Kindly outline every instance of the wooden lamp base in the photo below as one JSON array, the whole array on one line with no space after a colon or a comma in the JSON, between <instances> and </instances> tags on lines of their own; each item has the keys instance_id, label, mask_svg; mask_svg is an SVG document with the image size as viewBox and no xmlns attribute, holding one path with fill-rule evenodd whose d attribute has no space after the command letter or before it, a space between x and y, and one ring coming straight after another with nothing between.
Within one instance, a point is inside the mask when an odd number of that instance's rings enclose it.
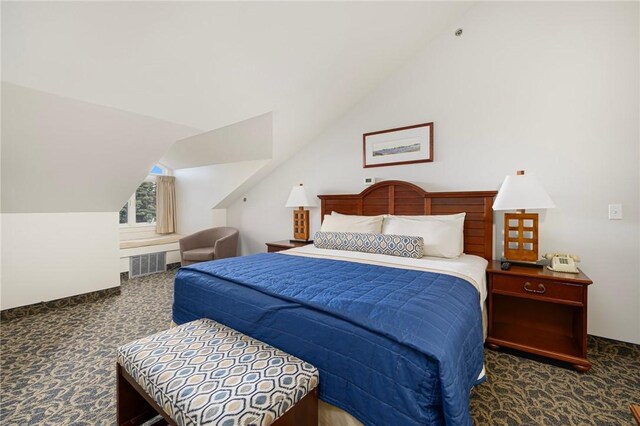
<instances>
[{"instance_id":1,"label":"wooden lamp base","mask_svg":"<svg viewBox=\"0 0 640 426\"><path fill-rule=\"evenodd\" d=\"M538 259L538 213L526 213L523 211L516 213L505 213L504 218L504 257L507 260L529 262L536 262Z\"/></svg>"},{"instance_id":2,"label":"wooden lamp base","mask_svg":"<svg viewBox=\"0 0 640 426\"><path fill-rule=\"evenodd\" d=\"M309 210L305 210L303 207L299 207L298 210L293 210L293 228L294 238L291 242L309 242Z\"/></svg>"}]
</instances>

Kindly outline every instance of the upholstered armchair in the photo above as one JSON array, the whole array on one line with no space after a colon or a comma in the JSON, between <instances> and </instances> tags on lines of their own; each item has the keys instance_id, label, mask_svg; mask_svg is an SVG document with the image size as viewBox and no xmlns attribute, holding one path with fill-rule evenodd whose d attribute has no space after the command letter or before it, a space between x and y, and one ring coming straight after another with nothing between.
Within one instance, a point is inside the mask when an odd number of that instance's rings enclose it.
<instances>
[{"instance_id":1,"label":"upholstered armchair","mask_svg":"<svg viewBox=\"0 0 640 426\"><path fill-rule=\"evenodd\" d=\"M181 265L184 266L195 263L231 257L235 257L237 254L239 231L231 227L218 227L204 230L185 237L179 240L181 259Z\"/></svg>"}]
</instances>

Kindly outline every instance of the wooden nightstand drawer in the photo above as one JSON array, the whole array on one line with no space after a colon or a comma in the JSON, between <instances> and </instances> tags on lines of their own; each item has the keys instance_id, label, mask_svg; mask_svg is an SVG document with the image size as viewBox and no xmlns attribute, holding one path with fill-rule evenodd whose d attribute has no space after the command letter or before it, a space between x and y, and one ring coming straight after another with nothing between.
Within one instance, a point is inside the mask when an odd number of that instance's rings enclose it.
<instances>
[{"instance_id":1,"label":"wooden nightstand drawer","mask_svg":"<svg viewBox=\"0 0 640 426\"><path fill-rule=\"evenodd\" d=\"M572 274L555 272L542 268L514 265L508 270L502 270L500 261L493 260L487 268L489 292L487 300L488 314L488 336L486 340L487 346L493 349L505 347L551 358L572 364L575 369L582 372L589 370L591 364L587 358L587 312L588 286L593 282L582 272Z\"/></svg>"},{"instance_id":2,"label":"wooden nightstand drawer","mask_svg":"<svg viewBox=\"0 0 640 426\"><path fill-rule=\"evenodd\" d=\"M579 284L556 282L537 278L529 277L509 276L497 274L493 276L493 291L497 293L528 297L539 299L551 300L559 302L579 305L583 305L583 296L584 286Z\"/></svg>"}]
</instances>

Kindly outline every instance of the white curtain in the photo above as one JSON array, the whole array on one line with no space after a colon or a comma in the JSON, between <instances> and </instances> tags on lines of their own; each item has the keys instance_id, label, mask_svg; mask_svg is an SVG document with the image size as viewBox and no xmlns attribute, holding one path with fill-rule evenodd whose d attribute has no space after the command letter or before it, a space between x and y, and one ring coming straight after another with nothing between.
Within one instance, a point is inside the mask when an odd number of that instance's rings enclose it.
<instances>
[{"instance_id":1,"label":"white curtain","mask_svg":"<svg viewBox=\"0 0 640 426\"><path fill-rule=\"evenodd\" d=\"M176 217L175 213L176 209L175 182L175 177L171 176L157 176L156 201L156 233L161 234L165 234L174 233L176 229Z\"/></svg>"}]
</instances>

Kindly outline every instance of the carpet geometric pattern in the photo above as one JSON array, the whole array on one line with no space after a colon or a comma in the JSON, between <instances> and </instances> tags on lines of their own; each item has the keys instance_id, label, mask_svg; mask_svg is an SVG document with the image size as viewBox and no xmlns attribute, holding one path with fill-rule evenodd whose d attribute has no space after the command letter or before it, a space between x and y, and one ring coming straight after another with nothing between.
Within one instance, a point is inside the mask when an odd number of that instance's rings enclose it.
<instances>
[{"instance_id":1,"label":"carpet geometric pattern","mask_svg":"<svg viewBox=\"0 0 640 426\"><path fill-rule=\"evenodd\" d=\"M96 302L61 308L0 323L1 373L0 396L0 418L3 424L36 425L111 425L115 423L115 361L117 347L134 340L167 329L170 323L174 271L124 281L120 296L112 296ZM471 413L476 425L634 425L628 405L640 402L640 346L589 336L588 356L594 367L586 373L582 374L566 368L499 351L485 350L487 373L487 380L472 391Z\"/></svg>"}]
</instances>

